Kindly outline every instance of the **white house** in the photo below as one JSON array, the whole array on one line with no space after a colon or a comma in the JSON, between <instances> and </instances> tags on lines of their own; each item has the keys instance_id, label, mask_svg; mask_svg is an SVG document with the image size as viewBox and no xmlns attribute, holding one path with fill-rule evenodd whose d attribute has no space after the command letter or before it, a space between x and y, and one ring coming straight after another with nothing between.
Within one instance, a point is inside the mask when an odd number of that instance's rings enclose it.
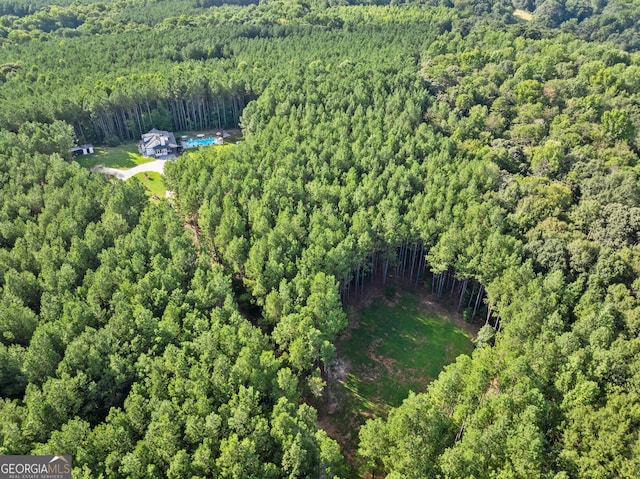
<instances>
[{"instance_id":1,"label":"white house","mask_svg":"<svg viewBox=\"0 0 640 479\"><path fill-rule=\"evenodd\" d=\"M160 157L177 154L178 146L173 133L168 131L158 130L154 128L147 133L142 135L141 140L138 146L138 149L141 154L150 157Z\"/></svg>"}]
</instances>

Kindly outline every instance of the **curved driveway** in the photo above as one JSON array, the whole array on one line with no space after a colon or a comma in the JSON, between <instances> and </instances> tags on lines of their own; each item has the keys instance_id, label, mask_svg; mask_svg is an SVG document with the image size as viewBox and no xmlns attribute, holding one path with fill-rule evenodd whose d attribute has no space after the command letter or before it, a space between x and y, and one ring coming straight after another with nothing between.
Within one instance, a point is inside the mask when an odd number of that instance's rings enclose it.
<instances>
[{"instance_id":1,"label":"curved driveway","mask_svg":"<svg viewBox=\"0 0 640 479\"><path fill-rule=\"evenodd\" d=\"M163 173L165 163L171 160L155 160L155 161L144 163L135 167L125 170L103 167L98 167L93 171L95 171L114 176L122 180L126 180L139 173L146 172L156 172Z\"/></svg>"}]
</instances>

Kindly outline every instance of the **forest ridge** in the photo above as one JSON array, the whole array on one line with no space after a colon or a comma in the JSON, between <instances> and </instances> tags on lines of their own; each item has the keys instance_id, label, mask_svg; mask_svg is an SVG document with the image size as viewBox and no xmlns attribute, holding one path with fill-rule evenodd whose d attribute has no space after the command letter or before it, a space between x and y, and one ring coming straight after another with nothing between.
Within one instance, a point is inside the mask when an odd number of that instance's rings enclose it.
<instances>
[{"instance_id":1,"label":"forest ridge","mask_svg":"<svg viewBox=\"0 0 640 479\"><path fill-rule=\"evenodd\" d=\"M82 1L0 0L0 450L0 454L70 454L76 477L198 477L247 478L379 476L417 478L636 478L640 469L640 245L640 187L638 180L640 133L640 4L636 1L585 2L580 0L531 2L431 1L387 5L335 2ZM323 399L327 367L335 357L335 340L348 324L344 298L366 288L365 280L390 268L473 309L484 320L472 355L461 355L419 394L412 394L385 418L370 419L359 431L359 445L348 465L338 443L319 427L316 407ZM67 156L73 143L115 144L133 140L152 127L176 131L242 127L244 140L233 147L200 149L166 165L165 181L174 199L151 203L137 179L123 182L88 172ZM514 15L515 8L532 13L531 22Z\"/></svg>"}]
</instances>

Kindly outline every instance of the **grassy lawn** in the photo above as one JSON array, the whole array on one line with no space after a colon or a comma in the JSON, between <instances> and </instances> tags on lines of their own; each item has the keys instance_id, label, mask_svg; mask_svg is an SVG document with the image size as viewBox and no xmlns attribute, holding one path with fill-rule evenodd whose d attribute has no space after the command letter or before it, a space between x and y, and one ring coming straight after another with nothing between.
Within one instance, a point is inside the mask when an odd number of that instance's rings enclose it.
<instances>
[{"instance_id":1,"label":"grassy lawn","mask_svg":"<svg viewBox=\"0 0 640 479\"><path fill-rule=\"evenodd\" d=\"M156 172L143 172L135 175L132 177L136 178L146 187L148 195L152 198L155 196L159 199L164 198L166 192L166 188L163 181L161 173Z\"/></svg>"},{"instance_id":2,"label":"grassy lawn","mask_svg":"<svg viewBox=\"0 0 640 479\"><path fill-rule=\"evenodd\" d=\"M330 382L330 405L327 421L347 452L353 452L357 445L357 429L367 418L385 416L389 409L399 405L407 397L410 390L417 392L424 391L429 382L436 378L442 368L453 361L459 354L471 352L473 348L469 335L452 321L436 315L432 308L423 304L419 296L401 293L392 303L379 298L359 312L358 319L359 325L337 343L338 356L345 366L345 373L342 379Z\"/></svg>"},{"instance_id":3,"label":"grassy lawn","mask_svg":"<svg viewBox=\"0 0 640 479\"><path fill-rule=\"evenodd\" d=\"M130 143L111 148L105 147L95 147L95 154L81 156L75 159L83 168L91 168L100 165L106 167L121 169L128 169L147 162L153 161L153 159L145 157L139 154L137 148L137 143Z\"/></svg>"}]
</instances>

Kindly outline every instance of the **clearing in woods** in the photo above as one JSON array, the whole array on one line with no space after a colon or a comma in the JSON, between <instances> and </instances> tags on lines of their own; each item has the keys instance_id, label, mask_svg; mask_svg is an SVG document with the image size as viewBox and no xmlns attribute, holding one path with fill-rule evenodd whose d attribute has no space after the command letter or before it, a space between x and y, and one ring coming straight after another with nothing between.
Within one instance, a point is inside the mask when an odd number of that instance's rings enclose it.
<instances>
[{"instance_id":1,"label":"clearing in woods","mask_svg":"<svg viewBox=\"0 0 640 479\"><path fill-rule=\"evenodd\" d=\"M513 13L514 16L524 21L529 22L534 19L533 18L533 14L532 13L525 10L519 9L515 9Z\"/></svg>"},{"instance_id":2,"label":"clearing in woods","mask_svg":"<svg viewBox=\"0 0 640 479\"><path fill-rule=\"evenodd\" d=\"M349 328L337 342L337 359L327 372L328 380L325 403L320 409L320 424L330 435L338 440L351 465L355 465L355 456L358 440L358 430L365 420L372 417L385 417L390 408L397 406L408 396L409 391L422 392L446 365L454 361L457 356L464 353L470 354L473 348L471 340L473 328L460 320L457 315L425 297L416 294L402 293L389 300L381 296L368 301L351 315Z\"/></svg>"}]
</instances>

